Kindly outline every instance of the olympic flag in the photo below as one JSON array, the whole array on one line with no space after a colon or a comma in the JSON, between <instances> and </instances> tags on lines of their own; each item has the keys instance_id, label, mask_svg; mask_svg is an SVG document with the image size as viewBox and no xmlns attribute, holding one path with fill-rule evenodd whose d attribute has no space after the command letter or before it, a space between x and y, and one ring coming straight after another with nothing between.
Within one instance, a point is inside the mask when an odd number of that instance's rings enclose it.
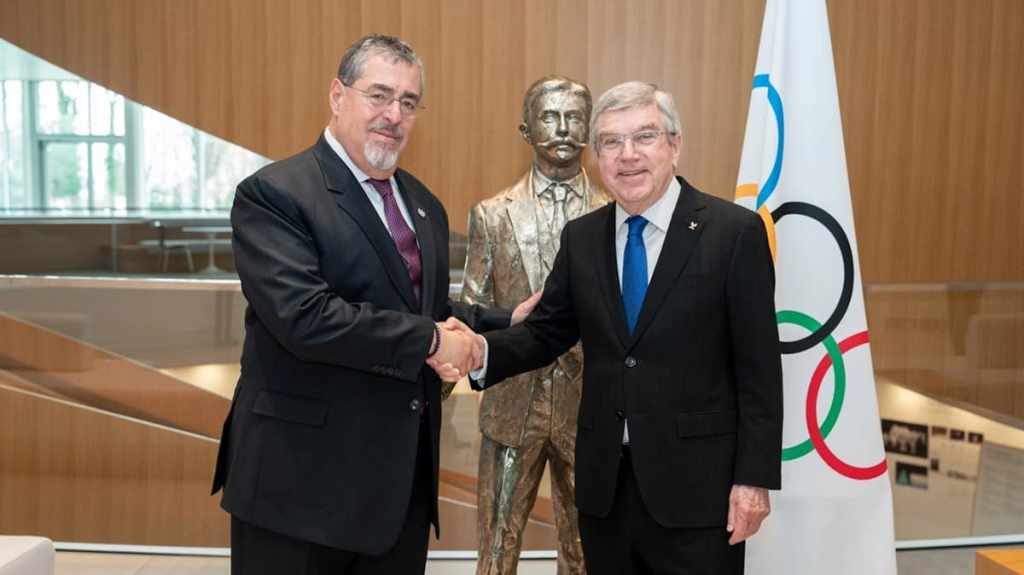
<instances>
[{"instance_id":1,"label":"olympic flag","mask_svg":"<svg viewBox=\"0 0 1024 575\"><path fill-rule=\"evenodd\" d=\"M747 573L753 575L896 575L891 491L884 455L860 276L828 20L825 0L767 0L736 193L736 202L757 212L765 222L776 265L776 303L783 358L785 412L782 491L772 493L772 513L747 546Z\"/></svg>"}]
</instances>

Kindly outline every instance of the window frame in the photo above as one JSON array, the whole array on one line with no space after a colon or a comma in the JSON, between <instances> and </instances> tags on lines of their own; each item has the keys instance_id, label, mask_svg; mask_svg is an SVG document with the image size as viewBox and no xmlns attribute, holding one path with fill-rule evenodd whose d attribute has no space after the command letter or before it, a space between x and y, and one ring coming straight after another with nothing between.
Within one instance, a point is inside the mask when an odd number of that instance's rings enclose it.
<instances>
[{"instance_id":1,"label":"window frame","mask_svg":"<svg viewBox=\"0 0 1024 575\"><path fill-rule=\"evenodd\" d=\"M73 81L85 83L89 100L88 113L92 113L92 87L107 88L84 79L75 80L59 79L35 79L23 82L25 94L26 110L24 116L28 125L26 148L28 152L27 165L33 167L32 183L32 197L36 207L51 210L52 206L46 191L46 168L44 160L46 146L54 143L77 144L86 144L88 169L87 180L88 196L85 209L116 209L112 206L96 206L95 176L93 170L93 143L106 143L112 146L119 143L125 145L125 185L126 207L133 208L133 200L137 193L137 172L133 160L138 159L137 147L141 139L137 122L137 115L130 112L129 108L137 105L122 95L118 94L124 100L125 128L123 136L113 135L52 134L41 132L38 120L39 88L42 82L58 82ZM91 116L89 123L91 130Z\"/></svg>"}]
</instances>

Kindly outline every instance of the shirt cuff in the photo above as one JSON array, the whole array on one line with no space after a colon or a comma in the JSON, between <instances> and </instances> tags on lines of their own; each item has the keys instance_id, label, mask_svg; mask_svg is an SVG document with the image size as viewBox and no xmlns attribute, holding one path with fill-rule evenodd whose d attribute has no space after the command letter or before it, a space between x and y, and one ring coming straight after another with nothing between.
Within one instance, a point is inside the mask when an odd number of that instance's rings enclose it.
<instances>
[{"instance_id":1,"label":"shirt cuff","mask_svg":"<svg viewBox=\"0 0 1024 575\"><path fill-rule=\"evenodd\" d=\"M484 344L484 350L482 360L482 364L480 368L476 370L472 370L469 374L470 378L476 382L481 388L485 386L485 381L488 362L489 348L489 344L485 338L483 338Z\"/></svg>"}]
</instances>

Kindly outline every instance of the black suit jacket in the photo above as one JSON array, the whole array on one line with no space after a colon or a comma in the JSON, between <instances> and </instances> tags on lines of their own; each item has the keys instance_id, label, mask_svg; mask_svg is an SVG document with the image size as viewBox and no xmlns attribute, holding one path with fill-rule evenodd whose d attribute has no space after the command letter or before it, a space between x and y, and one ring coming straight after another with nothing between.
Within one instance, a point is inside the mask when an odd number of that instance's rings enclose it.
<instances>
[{"instance_id":1,"label":"black suit jacket","mask_svg":"<svg viewBox=\"0 0 1024 575\"><path fill-rule=\"evenodd\" d=\"M625 419L628 423L634 472L648 511L665 527L713 527L726 525L730 487L736 484L780 488L782 401L780 349L774 309L774 270L763 224L754 212L700 192L679 177L682 189L633 335L627 331L616 262L614 203L568 223L563 232L560 250L537 308L521 326L487 334L489 353L486 386L492 385L514 374L545 365L581 339L584 353L584 371L576 450L576 505L584 514L606 517L613 503Z\"/></svg>"},{"instance_id":2,"label":"black suit jacket","mask_svg":"<svg viewBox=\"0 0 1024 575\"><path fill-rule=\"evenodd\" d=\"M352 173L322 137L311 149L262 169L239 184L231 213L235 261L248 304L240 380L224 427L213 485L214 492L223 487L222 507L244 521L297 538L360 553L378 554L393 546L403 524L415 474L418 441L430 441L433 458L434 525L437 529L436 505L440 411L440 381L424 361L433 338L433 322L455 315L477 329L507 327L509 312L493 312L449 302L448 221L444 207L418 180L400 169L395 176L414 225L422 256L422 306L416 306L409 275L390 235ZM428 419L429 437L421 437L421 414Z\"/></svg>"}]
</instances>

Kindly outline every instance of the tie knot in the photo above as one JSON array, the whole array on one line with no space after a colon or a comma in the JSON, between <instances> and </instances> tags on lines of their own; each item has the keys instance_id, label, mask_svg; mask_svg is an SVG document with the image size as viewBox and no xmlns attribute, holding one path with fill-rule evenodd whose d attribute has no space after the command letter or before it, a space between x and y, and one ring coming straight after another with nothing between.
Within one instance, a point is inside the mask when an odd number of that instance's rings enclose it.
<instances>
[{"instance_id":1,"label":"tie knot","mask_svg":"<svg viewBox=\"0 0 1024 575\"><path fill-rule=\"evenodd\" d=\"M386 197L393 193L392 187L389 180L382 180L378 179L368 178L367 182L368 181L371 185L382 197Z\"/></svg>"},{"instance_id":2,"label":"tie knot","mask_svg":"<svg viewBox=\"0 0 1024 575\"><path fill-rule=\"evenodd\" d=\"M628 232L628 236L635 237L641 236L648 222L649 221L641 216L636 215L628 217L626 221L629 227Z\"/></svg>"},{"instance_id":3,"label":"tie knot","mask_svg":"<svg viewBox=\"0 0 1024 575\"><path fill-rule=\"evenodd\" d=\"M568 184L552 183L541 193L555 202L563 202L566 200L568 193L573 190Z\"/></svg>"}]
</instances>

